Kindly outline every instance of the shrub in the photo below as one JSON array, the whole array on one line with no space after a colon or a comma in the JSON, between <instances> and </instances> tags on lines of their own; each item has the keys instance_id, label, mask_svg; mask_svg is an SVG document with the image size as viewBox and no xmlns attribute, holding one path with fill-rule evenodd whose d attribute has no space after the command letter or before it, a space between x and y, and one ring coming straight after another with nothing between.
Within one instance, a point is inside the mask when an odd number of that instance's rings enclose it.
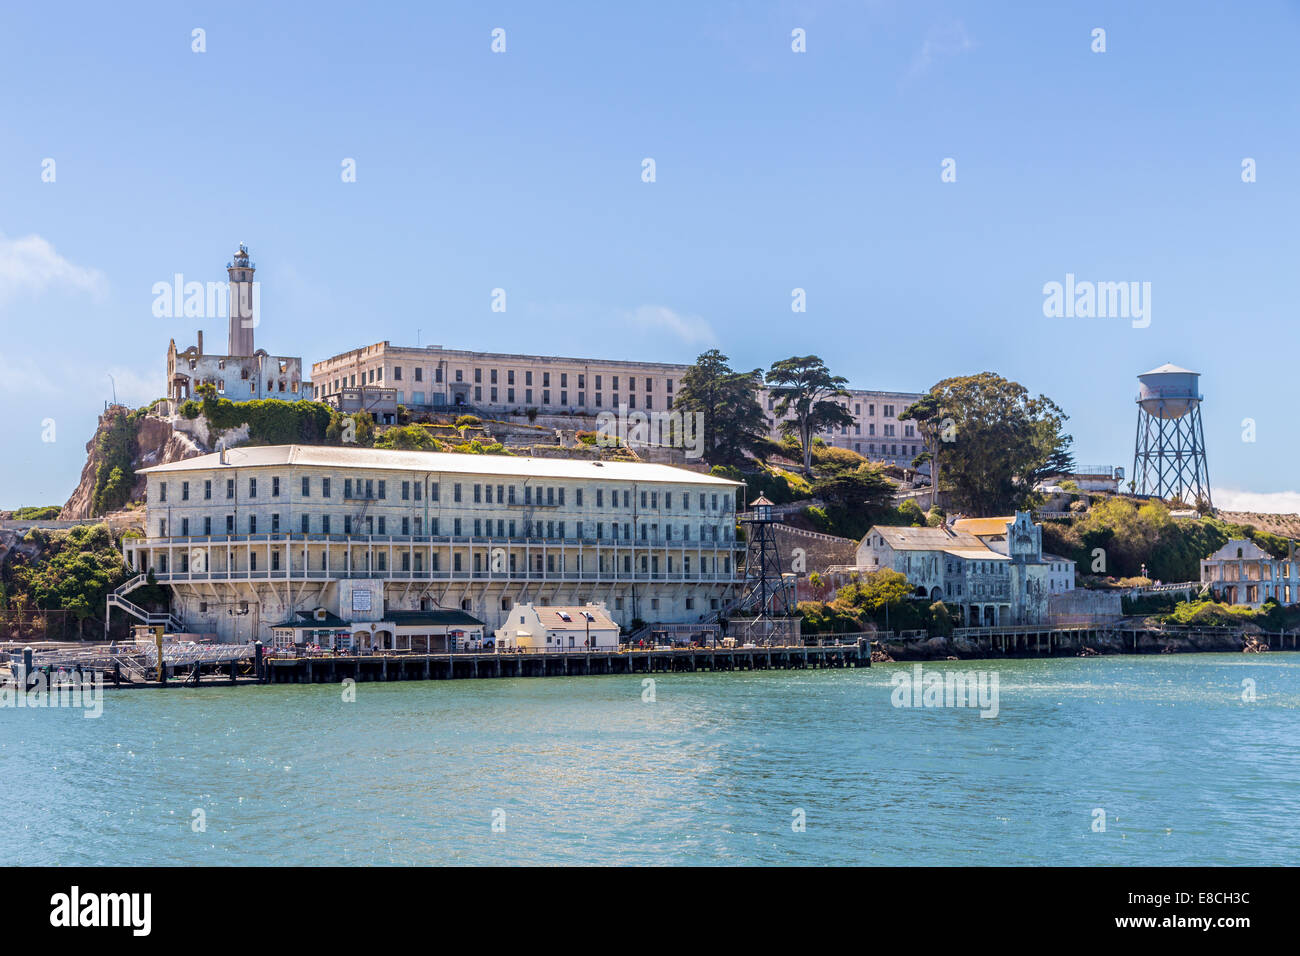
<instances>
[{"instance_id":1,"label":"shrub","mask_svg":"<svg viewBox=\"0 0 1300 956\"><path fill-rule=\"evenodd\" d=\"M466 454L499 455L508 456L512 455L500 442L485 442L475 439L469 442L457 444L446 449L448 452Z\"/></svg>"},{"instance_id":2,"label":"shrub","mask_svg":"<svg viewBox=\"0 0 1300 956\"><path fill-rule=\"evenodd\" d=\"M867 460L861 455L848 449L824 445L824 441L816 439L813 444L812 462L817 470L832 473L854 471L867 464Z\"/></svg>"},{"instance_id":3,"label":"shrub","mask_svg":"<svg viewBox=\"0 0 1300 956\"><path fill-rule=\"evenodd\" d=\"M801 627L802 632L809 634L825 634L857 632L866 629L863 619L854 607L836 602L802 601L797 604L797 611L803 619Z\"/></svg>"},{"instance_id":4,"label":"shrub","mask_svg":"<svg viewBox=\"0 0 1300 956\"><path fill-rule=\"evenodd\" d=\"M53 506L25 507L17 509L14 513L14 518L18 520L56 520L62 509L59 505L51 505Z\"/></svg>"},{"instance_id":5,"label":"shrub","mask_svg":"<svg viewBox=\"0 0 1300 956\"><path fill-rule=\"evenodd\" d=\"M388 428L374 440L373 447L384 449L440 451L443 445L430 434L429 430L419 425L407 425Z\"/></svg>"},{"instance_id":6,"label":"shrub","mask_svg":"<svg viewBox=\"0 0 1300 956\"><path fill-rule=\"evenodd\" d=\"M909 525L916 526L926 526L927 522L925 514L914 499L906 499L897 508L898 513L906 520Z\"/></svg>"},{"instance_id":7,"label":"shrub","mask_svg":"<svg viewBox=\"0 0 1300 956\"><path fill-rule=\"evenodd\" d=\"M276 399L265 399L242 402L234 402L224 398L217 398L210 386L200 386L203 393L202 411L210 426L219 431L248 426L250 441L269 444L319 443L326 439L328 429L338 414L327 404L306 400L291 402ZM356 413L371 420L369 413Z\"/></svg>"}]
</instances>

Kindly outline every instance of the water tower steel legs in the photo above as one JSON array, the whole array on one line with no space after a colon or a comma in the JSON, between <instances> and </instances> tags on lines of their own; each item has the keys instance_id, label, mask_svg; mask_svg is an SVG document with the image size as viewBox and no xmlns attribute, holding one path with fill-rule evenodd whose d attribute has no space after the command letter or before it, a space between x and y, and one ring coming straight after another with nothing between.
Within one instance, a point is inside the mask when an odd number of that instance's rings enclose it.
<instances>
[{"instance_id":1,"label":"water tower steel legs","mask_svg":"<svg viewBox=\"0 0 1300 956\"><path fill-rule=\"evenodd\" d=\"M1135 492L1165 498L1180 498L1187 506L1212 505L1206 451L1199 402L1195 402L1185 415L1175 418L1163 418L1151 415L1144 409L1139 407L1133 474Z\"/></svg>"}]
</instances>

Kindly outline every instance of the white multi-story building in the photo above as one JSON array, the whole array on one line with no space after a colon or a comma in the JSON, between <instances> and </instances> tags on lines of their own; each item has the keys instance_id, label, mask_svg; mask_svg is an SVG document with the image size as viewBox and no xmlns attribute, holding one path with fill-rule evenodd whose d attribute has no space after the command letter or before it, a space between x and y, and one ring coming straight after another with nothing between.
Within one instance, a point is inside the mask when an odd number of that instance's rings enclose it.
<instances>
[{"instance_id":1,"label":"white multi-story building","mask_svg":"<svg viewBox=\"0 0 1300 956\"><path fill-rule=\"evenodd\" d=\"M515 603L579 605L604 600L614 620L626 628L634 621L694 623L723 611L740 581L735 525L740 483L666 465L289 445L243 447L140 470L147 481L146 535L123 542L128 565L172 588L174 609L188 632L217 634L223 640L269 639L272 625L322 610L348 623L382 624L388 612L452 609L471 613L491 629L501 626Z\"/></svg>"},{"instance_id":2,"label":"white multi-story building","mask_svg":"<svg viewBox=\"0 0 1300 956\"><path fill-rule=\"evenodd\" d=\"M394 346L384 341L313 363L314 397L325 402L347 390L370 386L394 389L397 403L419 411L446 411L462 407L499 413L522 413L535 408L539 413L593 416L625 406L630 410L670 410L675 390L688 366L653 362L573 358L446 349L440 346Z\"/></svg>"}]
</instances>

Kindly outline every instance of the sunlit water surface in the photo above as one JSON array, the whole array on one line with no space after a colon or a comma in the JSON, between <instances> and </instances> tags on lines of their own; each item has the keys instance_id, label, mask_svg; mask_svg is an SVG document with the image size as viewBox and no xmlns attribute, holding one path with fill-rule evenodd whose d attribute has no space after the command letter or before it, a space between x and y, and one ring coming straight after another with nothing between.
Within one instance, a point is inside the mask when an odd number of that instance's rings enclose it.
<instances>
[{"instance_id":1,"label":"sunlit water surface","mask_svg":"<svg viewBox=\"0 0 1300 956\"><path fill-rule=\"evenodd\" d=\"M652 703L643 699L643 675L357 684L354 703L335 685L109 691L99 720L66 710L0 710L0 849L9 864L429 864L1296 864L1300 855L1300 654L1274 653L941 663L930 667L997 671L1000 715L990 720L971 709L893 707L891 677L911 665L880 665L863 670L658 675ZM1250 681L1257 699L1242 700Z\"/></svg>"}]
</instances>

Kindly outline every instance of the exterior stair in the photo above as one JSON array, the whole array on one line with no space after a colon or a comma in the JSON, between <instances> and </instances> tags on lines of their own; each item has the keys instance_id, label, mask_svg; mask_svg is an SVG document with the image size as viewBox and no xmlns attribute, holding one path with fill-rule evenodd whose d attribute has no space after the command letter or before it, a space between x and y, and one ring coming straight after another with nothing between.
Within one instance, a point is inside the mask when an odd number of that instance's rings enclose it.
<instances>
[{"instance_id":1,"label":"exterior stair","mask_svg":"<svg viewBox=\"0 0 1300 956\"><path fill-rule=\"evenodd\" d=\"M184 622L172 612L150 612L127 600L126 595L147 584L146 574L141 573L130 579L106 597L105 634L107 638L111 611L115 607L131 615L146 625L164 627L168 633L184 633Z\"/></svg>"}]
</instances>

